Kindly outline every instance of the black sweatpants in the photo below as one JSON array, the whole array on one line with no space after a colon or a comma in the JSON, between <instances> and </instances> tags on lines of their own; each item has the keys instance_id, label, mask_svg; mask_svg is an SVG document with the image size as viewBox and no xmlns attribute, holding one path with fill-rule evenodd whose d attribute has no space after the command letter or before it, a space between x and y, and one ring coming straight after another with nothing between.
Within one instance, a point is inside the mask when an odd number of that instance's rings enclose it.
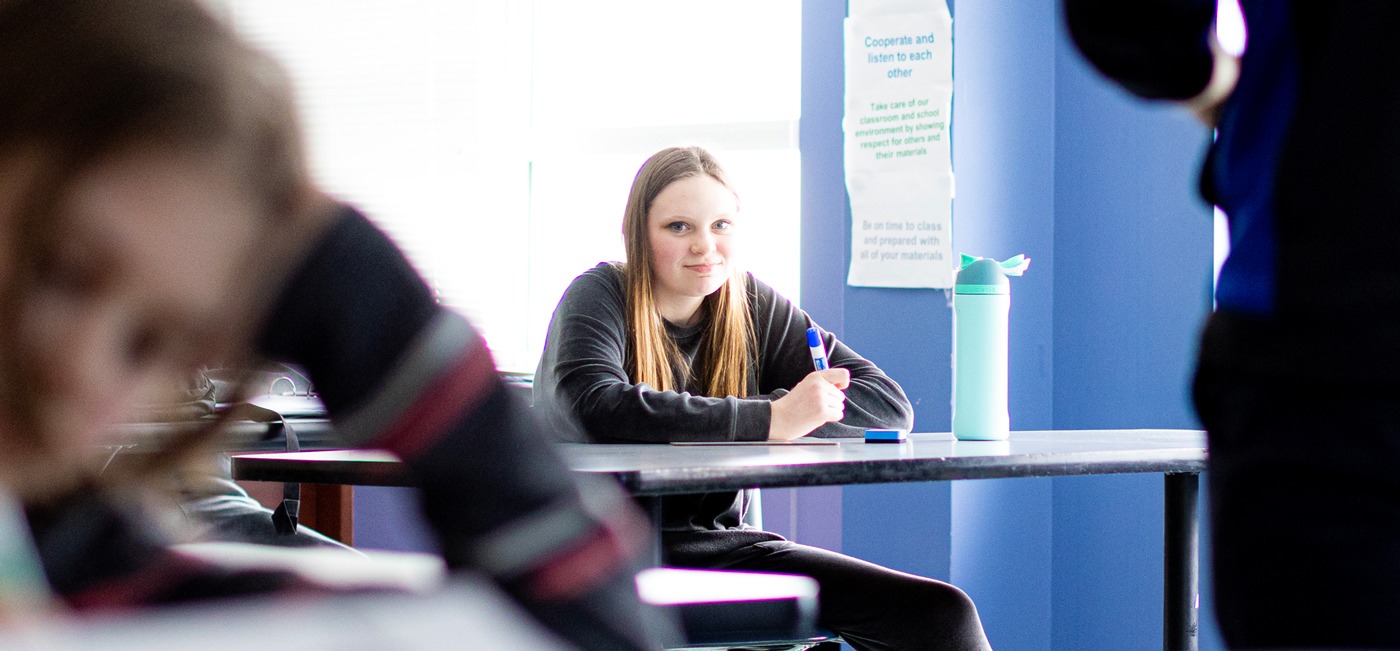
<instances>
[{"instance_id":1,"label":"black sweatpants","mask_svg":"<svg viewBox=\"0 0 1400 651\"><path fill-rule=\"evenodd\" d=\"M1209 475L1216 612L1223 636L1230 648L1400 648L1400 385L1325 382L1315 379L1241 372L1228 363L1228 352L1212 347L1209 330L1195 384L1196 407L1209 435Z\"/></svg>"},{"instance_id":2,"label":"black sweatpants","mask_svg":"<svg viewBox=\"0 0 1400 651\"><path fill-rule=\"evenodd\" d=\"M668 553L668 562L674 565L710 569L779 572L811 576L819 583L819 624L837 633L857 651L981 651L990 649L974 603L963 591L947 583L897 571L841 554L784 540L775 534L768 534L773 539L747 545L720 555L693 555Z\"/></svg>"}]
</instances>

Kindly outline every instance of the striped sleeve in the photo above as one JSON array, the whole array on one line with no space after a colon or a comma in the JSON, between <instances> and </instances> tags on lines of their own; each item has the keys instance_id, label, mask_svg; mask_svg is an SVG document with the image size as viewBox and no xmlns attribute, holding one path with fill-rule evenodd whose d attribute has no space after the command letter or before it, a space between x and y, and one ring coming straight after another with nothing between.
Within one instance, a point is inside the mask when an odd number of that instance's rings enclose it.
<instances>
[{"instance_id":1,"label":"striped sleeve","mask_svg":"<svg viewBox=\"0 0 1400 651\"><path fill-rule=\"evenodd\" d=\"M401 456L415 477L427 521L437 534L449 566L474 568L494 576L532 612L551 624L544 611L569 612L566 602L609 594L607 608L578 606L577 616L554 627L587 649L589 635L604 633L604 647L628 648L651 646L647 636L654 628L642 623L630 577L642 554L643 529L636 511L613 485L582 490L577 477L566 469L538 420L502 384L486 344L462 317L436 304L430 290L386 236L355 210L346 207L288 280L259 338L259 348L268 358L300 364L311 375L339 435L352 445L387 449Z\"/></svg>"},{"instance_id":2,"label":"striped sleeve","mask_svg":"<svg viewBox=\"0 0 1400 651\"><path fill-rule=\"evenodd\" d=\"M145 512L100 490L89 490L41 505L31 505L27 513L30 529L46 577L55 594L76 611L118 611L156 605L251 596L273 593L286 596L324 594L326 589L285 571L224 568L172 549L159 528L150 526Z\"/></svg>"},{"instance_id":3,"label":"striped sleeve","mask_svg":"<svg viewBox=\"0 0 1400 651\"><path fill-rule=\"evenodd\" d=\"M494 387L496 375L491 356L463 318L443 309L438 312L400 357L398 362L385 378L380 388L349 413L337 418L337 431L344 440L390 449L402 457L414 457L437 436L450 428L457 417L477 406Z\"/></svg>"}]
</instances>

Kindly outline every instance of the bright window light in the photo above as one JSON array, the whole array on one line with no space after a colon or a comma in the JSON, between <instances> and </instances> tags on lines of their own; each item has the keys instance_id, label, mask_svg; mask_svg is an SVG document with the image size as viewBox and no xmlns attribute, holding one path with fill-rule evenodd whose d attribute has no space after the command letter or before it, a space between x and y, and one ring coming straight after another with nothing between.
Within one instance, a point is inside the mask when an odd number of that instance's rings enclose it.
<instances>
[{"instance_id":1,"label":"bright window light","mask_svg":"<svg viewBox=\"0 0 1400 651\"><path fill-rule=\"evenodd\" d=\"M622 259L621 218L631 179L648 154L671 144L700 144L713 148L740 189L745 227L764 249L750 267L758 276L798 301L800 10L799 0L680 3L628 0L580 3L563 0L220 0L216 5L251 39L278 56L293 73L316 178L332 194L360 206L403 247L446 305L464 311L484 333L502 370L533 371L550 315L568 281L599 261Z\"/></svg>"},{"instance_id":2,"label":"bright window light","mask_svg":"<svg viewBox=\"0 0 1400 651\"><path fill-rule=\"evenodd\" d=\"M1216 36L1223 49L1234 56L1243 56L1247 43L1247 30L1241 8L1237 0L1218 0L1217 6L1216 29Z\"/></svg>"},{"instance_id":3,"label":"bright window light","mask_svg":"<svg viewBox=\"0 0 1400 651\"><path fill-rule=\"evenodd\" d=\"M1241 8L1237 0L1217 0L1216 38L1226 52L1235 56L1242 56L1247 45L1247 29ZM1228 224L1226 216L1218 207L1214 209L1213 248L1213 287L1218 286L1220 271L1230 251Z\"/></svg>"}]
</instances>

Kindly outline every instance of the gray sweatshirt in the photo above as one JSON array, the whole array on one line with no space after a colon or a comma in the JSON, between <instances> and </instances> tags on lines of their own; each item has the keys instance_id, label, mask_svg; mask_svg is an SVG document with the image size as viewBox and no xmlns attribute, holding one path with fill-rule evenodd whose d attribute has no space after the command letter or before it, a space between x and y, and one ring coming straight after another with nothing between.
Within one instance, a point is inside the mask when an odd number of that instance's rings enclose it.
<instances>
[{"instance_id":1,"label":"gray sweatshirt","mask_svg":"<svg viewBox=\"0 0 1400 651\"><path fill-rule=\"evenodd\" d=\"M574 431L574 440L601 443L666 443L674 441L766 440L771 416L771 404L814 370L806 339L806 328L816 325L802 310L750 274L745 277L756 342L748 383L752 396L715 398L698 394L699 386L686 386L684 391L659 391L644 383L633 383L625 369L627 345L623 273L617 264L602 263L578 276L569 286L554 313L534 384L534 408L561 431ZM664 497L663 503L663 537L669 554L718 553L760 540L773 539L772 534L745 529L741 522L744 505L738 491ZM829 332L821 331L831 367L848 369L851 377L843 420L818 427L811 437L860 437L867 428L910 428L913 409L899 385ZM667 332L689 362L693 363L704 339L704 321L683 327L666 322Z\"/></svg>"}]
</instances>

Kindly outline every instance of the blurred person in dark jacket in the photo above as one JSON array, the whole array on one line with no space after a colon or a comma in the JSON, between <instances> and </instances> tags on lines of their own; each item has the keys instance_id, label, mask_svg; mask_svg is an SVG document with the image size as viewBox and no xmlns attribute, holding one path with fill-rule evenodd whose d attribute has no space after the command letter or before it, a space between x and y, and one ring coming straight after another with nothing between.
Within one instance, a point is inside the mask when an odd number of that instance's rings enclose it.
<instances>
[{"instance_id":1,"label":"blurred person in dark jacket","mask_svg":"<svg viewBox=\"0 0 1400 651\"><path fill-rule=\"evenodd\" d=\"M1226 53L1215 38L1216 0L1065 0L1066 22L1077 46L1099 70L1141 98L1179 102L1219 130L1200 177L1205 197L1228 215L1231 250L1216 287L1217 310L1206 323L1195 382L1195 404L1209 435L1209 480L1217 617L1226 642L1236 648L1400 648L1400 509L1400 375L1400 268L1389 259L1400 243L1400 58L1394 46L1400 27L1400 3L1384 1L1241 0L1249 42L1241 59Z\"/></svg>"}]
</instances>

